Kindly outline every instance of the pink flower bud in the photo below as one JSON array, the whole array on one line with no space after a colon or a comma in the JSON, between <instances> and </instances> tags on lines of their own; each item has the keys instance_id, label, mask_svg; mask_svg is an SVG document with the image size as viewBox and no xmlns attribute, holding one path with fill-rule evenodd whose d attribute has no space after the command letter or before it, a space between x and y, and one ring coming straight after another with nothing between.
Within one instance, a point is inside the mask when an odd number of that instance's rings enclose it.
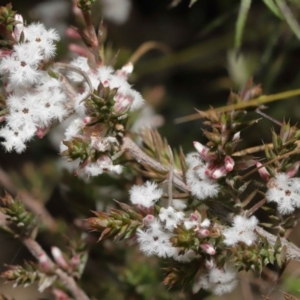
<instances>
[{"instance_id":1,"label":"pink flower bud","mask_svg":"<svg viewBox=\"0 0 300 300\"><path fill-rule=\"evenodd\" d=\"M205 252L210 255L215 255L216 251L213 246L209 243L204 243L200 245L200 246L204 252Z\"/></svg>"},{"instance_id":2,"label":"pink flower bud","mask_svg":"<svg viewBox=\"0 0 300 300\"><path fill-rule=\"evenodd\" d=\"M209 176L213 179L218 179L222 177L226 176L226 175L228 172L225 167L226 166L221 166L223 167L218 168L212 172L211 176Z\"/></svg>"},{"instance_id":3,"label":"pink flower bud","mask_svg":"<svg viewBox=\"0 0 300 300\"><path fill-rule=\"evenodd\" d=\"M197 235L199 238L203 238L208 236L210 232L209 231L208 229L202 229L204 228L200 229L197 231Z\"/></svg>"},{"instance_id":4,"label":"pink flower bud","mask_svg":"<svg viewBox=\"0 0 300 300\"><path fill-rule=\"evenodd\" d=\"M225 169L229 172L233 170L235 163L231 156L226 155L224 159L224 163Z\"/></svg>"},{"instance_id":5,"label":"pink flower bud","mask_svg":"<svg viewBox=\"0 0 300 300\"><path fill-rule=\"evenodd\" d=\"M40 253L38 259L40 265L43 270L47 272L51 270L52 268L52 263L45 253Z\"/></svg>"},{"instance_id":6,"label":"pink flower bud","mask_svg":"<svg viewBox=\"0 0 300 300\"><path fill-rule=\"evenodd\" d=\"M58 247L53 246L52 248L51 246L51 252L54 259L57 264L61 267L68 270L69 266L64 257L61 251Z\"/></svg>"},{"instance_id":7,"label":"pink flower bud","mask_svg":"<svg viewBox=\"0 0 300 300\"><path fill-rule=\"evenodd\" d=\"M88 57L88 53L86 49L76 44L72 43L71 42L68 46L69 51L74 53L80 56Z\"/></svg>"},{"instance_id":8,"label":"pink flower bud","mask_svg":"<svg viewBox=\"0 0 300 300\"><path fill-rule=\"evenodd\" d=\"M215 261L212 259L208 260L205 260L205 267L208 269L212 269L215 265Z\"/></svg>"},{"instance_id":9,"label":"pink flower bud","mask_svg":"<svg viewBox=\"0 0 300 300\"><path fill-rule=\"evenodd\" d=\"M256 162L256 166L258 169L259 167L258 172L262 179L264 179L267 183L270 179L270 175L266 168L264 167L260 167L263 165L259 162Z\"/></svg>"},{"instance_id":10,"label":"pink flower bud","mask_svg":"<svg viewBox=\"0 0 300 300\"><path fill-rule=\"evenodd\" d=\"M202 157L206 157L204 156L208 153L209 149L200 143L196 141L193 142L195 148L200 155Z\"/></svg>"},{"instance_id":11,"label":"pink flower bud","mask_svg":"<svg viewBox=\"0 0 300 300\"><path fill-rule=\"evenodd\" d=\"M194 212L196 213L191 213L189 217L190 220L193 221L198 221L200 218L200 216L198 212Z\"/></svg>"},{"instance_id":12,"label":"pink flower bud","mask_svg":"<svg viewBox=\"0 0 300 300\"><path fill-rule=\"evenodd\" d=\"M55 288L52 291L53 294L55 298L55 300L68 300L70 299L68 295L59 289Z\"/></svg>"},{"instance_id":13,"label":"pink flower bud","mask_svg":"<svg viewBox=\"0 0 300 300\"><path fill-rule=\"evenodd\" d=\"M232 141L236 141L240 140L240 131L238 132L236 132L233 137L232 140Z\"/></svg>"},{"instance_id":14,"label":"pink flower bud","mask_svg":"<svg viewBox=\"0 0 300 300\"><path fill-rule=\"evenodd\" d=\"M72 257L70 261L70 266L71 264L72 269L76 269L79 265L80 263L80 259L79 255L76 255Z\"/></svg>"},{"instance_id":15,"label":"pink flower bud","mask_svg":"<svg viewBox=\"0 0 300 300\"><path fill-rule=\"evenodd\" d=\"M14 27L13 33L12 34L16 41L19 41L21 35L24 29L23 19L22 15L18 14L16 14L14 18L16 22L17 21L21 23L16 24Z\"/></svg>"},{"instance_id":16,"label":"pink flower bud","mask_svg":"<svg viewBox=\"0 0 300 300\"><path fill-rule=\"evenodd\" d=\"M124 113L130 106L132 102L132 99L127 96L121 95L123 94L118 94L115 98L114 110L118 115Z\"/></svg>"},{"instance_id":17,"label":"pink flower bud","mask_svg":"<svg viewBox=\"0 0 300 300\"><path fill-rule=\"evenodd\" d=\"M127 79L129 75L133 72L134 67L132 63L130 62L126 64L120 69L122 70L117 70L115 74L120 77L124 77L122 78Z\"/></svg>"},{"instance_id":18,"label":"pink flower bud","mask_svg":"<svg viewBox=\"0 0 300 300\"><path fill-rule=\"evenodd\" d=\"M66 36L68 36L70 38L76 39L80 39L81 37L79 33L74 28L70 27L68 27L65 31Z\"/></svg>"},{"instance_id":19,"label":"pink flower bud","mask_svg":"<svg viewBox=\"0 0 300 300\"><path fill-rule=\"evenodd\" d=\"M150 226L148 225L152 224L155 219L156 218L152 215L148 214L147 216L143 218L143 224L146 226Z\"/></svg>"},{"instance_id":20,"label":"pink flower bud","mask_svg":"<svg viewBox=\"0 0 300 300\"><path fill-rule=\"evenodd\" d=\"M300 162L297 162L293 164L286 172L287 176L290 178L294 177L295 176L299 169Z\"/></svg>"}]
</instances>

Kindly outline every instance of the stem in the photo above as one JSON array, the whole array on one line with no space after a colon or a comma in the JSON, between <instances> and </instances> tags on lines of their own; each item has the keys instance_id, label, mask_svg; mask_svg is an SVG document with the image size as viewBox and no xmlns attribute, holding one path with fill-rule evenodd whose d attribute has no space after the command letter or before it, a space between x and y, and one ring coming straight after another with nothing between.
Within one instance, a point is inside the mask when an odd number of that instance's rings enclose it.
<instances>
[{"instance_id":1,"label":"stem","mask_svg":"<svg viewBox=\"0 0 300 300\"><path fill-rule=\"evenodd\" d=\"M23 243L34 257L35 257L38 261L41 256L47 257L50 269L56 270L54 272L58 277L64 285L71 293L76 300L89 300L89 298L78 286L75 281L73 277L71 277L62 270L58 268L56 268L56 266L50 258L46 253L36 241L29 237L26 237L21 239Z\"/></svg>"},{"instance_id":2,"label":"stem","mask_svg":"<svg viewBox=\"0 0 300 300\"><path fill-rule=\"evenodd\" d=\"M93 88L92 83L89 77L86 72L83 71L79 68L75 66L73 66L69 64L64 63L60 63L56 62L55 64L54 62L54 67L56 67L60 69L63 69L75 72L81 75L86 81L89 87L90 91L90 92L82 101L86 100L93 92Z\"/></svg>"},{"instance_id":3,"label":"stem","mask_svg":"<svg viewBox=\"0 0 300 300\"><path fill-rule=\"evenodd\" d=\"M172 194L173 183L174 171L174 159L171 147L169 145L168 148L170 155L170 168L169 173L168 190L168 195L169 197L168 202L168 206L172 206L173 197Z\"/></svg>"},{"instance_id":4,"label":"stem","mask_svg":"<svg viewBox=\"0 0 300 300\"><path fill-rule=\"evenodd\" d=\"M159 42L153 41L150 41L143 43L131 56L128 61L129 62L133 64L135 64L144 54L153 49L157 49L162 51L162 52L166 53L170 52L170 48L164 44Z\"/></svg>"},{"instance_id":5,"label":"stem","mask_svg":"<svg viewBox=\"0 0 300 300\"><path fill-rule=\"evenodd\" d=\"M220 113L227 112L233 110L245 109L245 108L258 106L267 103L281 100L289 98L300 95L300 89L294 89L296 90L292 90L285 92L279 93L271 95L263 95L257 98L249 100L250 101L238 103L225 106L214 109L210 109L205 112L215 111L215 113ZM201 118L199 114L197 113L186 116L175 119L175 123L177 124L194 120Z\"/></svg>"},{"instance_id":6,"label":"stem","mask_svg":"<svg viewBox=\"0 0 300 300\"><path fill-rule=\"evenodd\" d=\"M248 210L247 209L246 216L247 217L249 217L260 208L260 207L266 203L266 198L264 198L258 202Z\"/></svg>"},{"instance_id":7,"label":"stem","mask_svg":"<svg viewBox=\"0 0 300 300\"><path fill-rule=\"evenodd\" d=\"M269 165L276 161L280 160L291 155L295 154L300 153L300 148L294 150L277 157L269 161L254 169L250 171L244 175L240 177L241 182L243 180L254 173L259 169L261 168Z\"/></svg>"}]
</instances>

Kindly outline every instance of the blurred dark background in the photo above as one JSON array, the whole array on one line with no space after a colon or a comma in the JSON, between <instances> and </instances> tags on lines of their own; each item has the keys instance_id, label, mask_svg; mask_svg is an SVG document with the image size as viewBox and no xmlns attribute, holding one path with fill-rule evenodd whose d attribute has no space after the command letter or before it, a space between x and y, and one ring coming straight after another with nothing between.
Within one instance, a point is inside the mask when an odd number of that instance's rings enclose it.
<instances>
[{"instance_id":1,"label":"blurred dark background","mask_svg":"<svg viewBox=\"0 0 300 300\"><path fill-rule=\"evenodd\" d=\"M247 21L241 48L237 53L234 49L235 26L240 0L198 0L190 9L188 0L182 0L176 7L170 8L172 0L103 0L96 4L94 16L95 23L99 22L103 14L107 30L106 46L113 54L120 50L116 67L122 66L140 45L149 41L161 42L170 51L164 52L158 49L154 49L145 54L135 65L135 71L131 79L136 89L141 92L153 110L164 118L164 124L158 129L174 148L182 145L186 153L192 151L192 142L196 140L204 142L201 119L176 125L175 119L195 112L194 108L203 109L225 105L230 90L238 92L249 78L261 85L265 95L298 88L300 84L300 42L294 35L286 23L273 15L261 0L253 0ZM62 176L57 169L58 148L54 146L49 137L42 140L37 139L31 142L26 152L21 155L0 152L1 167L9 173L18 187L27 189L37 197L44 200L52 214L61 217L72 217L72 212L60 215L61 185L71 180L69 175ZM68 61L73 57L67 50L69 40L64 34L66 28L75 22L70 1L33 1L16 0L12 2L14 9L21 13L27 22L40 21L58 30L62 36L58 48L59 58ZM268 105L265 112L278 120L289 119L296 124L300 115L300 102L298 97ZM21 263L29 255L21 245L2 236L0 263ZM262 139L267 142L270 140L270 128L278 126L267 120L263 120L242 135L245 147L261 144ZM132 272L139 272L140 276L151 282L156 280L157 274L148 273L149 269L137 269L150 261L141 259L132 268ZM168 293L158 288L157 295L151 298L144 296L129 299L171 299ZM295 16L300 19L300 7L296 0L288 2ZM175 299L200 299L199 296L192 296L177 290ZM34 295L26 297L21 293L18 299L36 299ZM134 258L136 253L132 250L126 259ZM118 254L116 250L110 254L117 261ZM0 1L0 5L6 5L8 1ZM61 202L62 207L71 204ZM47 247L47 239L41 239ZM238 293L234 299L241 299ZM122 275L131 279L130 274ZM87 207L88 212L95 207ZM110 243L107 249L112 249ZM7 285L6 290L12 289ZM108 296L104 299L112 299ZM78 188L81 183L77 182Z\"/></svg>"}]
</instances>

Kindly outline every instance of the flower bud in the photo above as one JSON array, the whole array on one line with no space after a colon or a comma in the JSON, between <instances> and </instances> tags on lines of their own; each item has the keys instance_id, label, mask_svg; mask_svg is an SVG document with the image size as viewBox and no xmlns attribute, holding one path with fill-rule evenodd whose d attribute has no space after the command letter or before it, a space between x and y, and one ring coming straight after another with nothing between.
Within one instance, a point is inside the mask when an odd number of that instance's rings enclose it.
<instances>
[{"instance_id":1,"label":"flower bud","mask_svg":"<svg viewBox=\"0 0 300 300\"><path fill-rule=\"evenodd\" d=\"M54 288L52 292L55 298L55 300L68 300L70 299L68 295L61 290L56 288Z\"/></svg>"},{"instance_id":2,"label":"flower bud","mask_svg":"<svg viewBox=\"0 0 300 300\"><path fill-rule=\"evenodd\" d=\"M200 229L197 231L197 235L199 238L203 238L208 236L210 232L209 231L208 229L202 229L204 228Z\"/></svg>"},{"instance_id":3,"label":"flower bud","mask_svg":"<svg viewBox=\"0 0 300 300\"><path fill-rule=\"evenodd\" d=\"M156 218L152 215L148 214L147 216L143 218L143 224L146 226L150 226L148 225L152 224L155 219Z\"/></svg>"},{"instance_id":4,"label":"flower bud","mask_svg":"<svg viewBox=\"0 0 300 300\"><path fill-rule=\"evenodd\" d=\"M226 155L224 159L224 163L225 169L229 172L233 170L235 163L231 156Z\"/></svg>"},{"instance_id":5,"label":"flower bud","mask_svg":"<svg viewBox=\"0 0 300 300\"><path fill-rule=\"evenodd\" d=\"M44 271L49 272L52 268L52 263L48 257L45 253L40 253L38 257L39 264Z\"/></svg>"},{"instance_id":6,"label":"flower bud","mask_svg":"<svg viewBox=\"0 0 300 300\"><path fill-rule=\"evenodd\" d=\"M23 19L22 15L18 14L16 14L14 18L16 22L17 21L21 23L16 24L14 27L13 33L12 34L16 41L18 42L22 33L24 29L24 26Z\"/></svg>"},{"instance_id":7,"label":"flower bud","mask_svg":"<svg viewBox=\"0 0 300 300\"><path fill-rule=\"evenodd\" d=\"M205 260L205 267L208 269L212 269L215 265L215 261L212 259L208 260Z\"/></svg>"},{"instance_id":8,"label":"flower bud","mask_svg":"<svg viewBox=\"0 0 300 300\"><path fill-rule=\"evenodd\" d=\"M209 243L204 243L200 245L200 246L204 252L205 252L210 255L215 255L216 253L216 251L213 246Z\"/></svg>"},{"instance_id":9,"label":"flower bud","mask_svg":"<svg viewBox=\"0 0 300 300\"><path fill-rule=\"evenodd\" d=\"M266 168L265 167L261 167L262 165L259 161L258 163L257 161L256 166L258 169L259 167L258 172L262 179L264 179L267 183L270 179L270 175Z\"/></svg>"},{"instance_id":10,"label":"flower bud","mask_svg":"<svg viewBox=\"0 0 300 300\"><path fill-rule=\"evenodd\" d=\"M297 162L293 164L286 172L287 176L290 178L294 177L298 171L300 163L300 162Z\"/></svg>"},{"instance_id":11,"label":"flower bud","mask_svg":"<svg viewBox=\"0 0 300 300\"><path fill-rule=\"evenodd\" d=\"M53 246L52 248L51 246L51 252L54 259L57 264L61 267L65 269L68 269L69 266L64 257L61 251L58 247Z\"/></svg>"}]
</instances>

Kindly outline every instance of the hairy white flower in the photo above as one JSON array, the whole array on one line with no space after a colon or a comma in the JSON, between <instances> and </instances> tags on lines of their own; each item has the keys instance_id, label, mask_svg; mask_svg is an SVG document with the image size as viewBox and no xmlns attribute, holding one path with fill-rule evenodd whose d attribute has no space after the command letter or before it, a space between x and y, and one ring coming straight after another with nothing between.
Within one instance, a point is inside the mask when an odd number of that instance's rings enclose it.
<instances>
[{"instance_id":1,"label":"hairy white flower","mask_svg":"<svg viewBox=\"0 0 300 300\"><path fill-rule=\"evenodd\" d=\"M215 181L207 177L204 173L204 166L199 166L199 167L196 171L194 168L188 169L187 173L186 174L187 183L189 184L191 191L192 195L193 195L200 200L203 200L208 198L217 196L217 195L219 191L219 184ZM199 174L200 172L201 176L200 178Z\"/></svg>"},{"instance_id":2,"label":"hairy white flower","mask_svg":"<svg viewBox=\"0 0 300 300\"><path fill-rule=\"evenodd\" d=\"M257 218L255 216L251 216L249 219L245 217L241 216L235 216L233 222L233 226L224 230L222 233L225 237L224 243L229 246L233 246L237 244L239 242L243 242L248 246L252 245L255 241L257 236L256 235L254 231L256 226L257 226L258 222Z\"/></svg>"},{"instance_id":3,"label":"hairy white flower","mask_svg":"<svg viewBox=\"0 0 300 300\"><path fill-rule=\"evenodd\" d=\"M185 213L176 211L173 207L169 206L168 208L164 208L164 207L161 208L159 213L159 217L162 222L165 222L165 228L171 231L178 226L176 225L181 222L184 218L184 214Z\"/></svg>"},{"instance_id":4,"label":"hairy white flower","mask_svg":"<svg viewBox=\"0 0 300 300\"><path fill-rule=\"evenodd\" d=\"M236 287L237 283L237 272L235 268L229 264L227 264L222 268L213 267L207 272L209 273L201 274L195 281L193 287L193 293L197 293L201 288L211 291L214 294L219 296L224 294L229 293Z\"/></svg>"},{"instance_id":5,"label":"hairy white flower","mask_svg":"<svg viewBox=\"0 0 300 300\"><path fill-rule=\"evenodd\" d=\"M138 229L136 233L137 235L137 240L140 245L140 249L144 254L148 256L156 255L159 257L164 257L162 258L171 257L174 255L175 248L172 245L170 241L171 234L158 230L152 230L151 228L144 231L142 229Z\"/></svg>"},{"instance_id":6,"label":"hairy white flower","mask_svg":"<svg viewBox=\"0 0 300 300\"><path fill-rule=\"evenodd\" d=\"M162 189L158 188L156 183L152 183L148 180L144 185L140 186L136 185L131 188L129 192L130 196L130 200L133 204L137 204L142 206L148 208L154 205L161 197L163 193Z\"/></svg>"},{"instance_id":7,"label":"hairy white flower","mask_svg":"<svg viewBox=\"0 0 300 300\"><path fill-rule=\"evenodd\" d=\"M55 29L49 29L47 30L43 24L39 23L33 23L28 26L29 27L24 27L25 42L27 43L35 46L35 51L36 51L40 52L43 57L48 60L54 57L56 49L55 42L60 40L60 38L58 34Z\"/></svg>"},{"instance_id":8,"label":"hairy white flower","mask_svg":"<svg viewBox=\"0 0 300 300\"><path fill-rule=\"evenodd\" d=\"M266 194L266 199L270 202L277 202L277 209L279 213L284 215L293 213L296 208L300 208L300 178L289 178L287 174L283 173L278 173L275 178L271 178L268 183L269 188Z\"/></svg>"}]
</instances>

